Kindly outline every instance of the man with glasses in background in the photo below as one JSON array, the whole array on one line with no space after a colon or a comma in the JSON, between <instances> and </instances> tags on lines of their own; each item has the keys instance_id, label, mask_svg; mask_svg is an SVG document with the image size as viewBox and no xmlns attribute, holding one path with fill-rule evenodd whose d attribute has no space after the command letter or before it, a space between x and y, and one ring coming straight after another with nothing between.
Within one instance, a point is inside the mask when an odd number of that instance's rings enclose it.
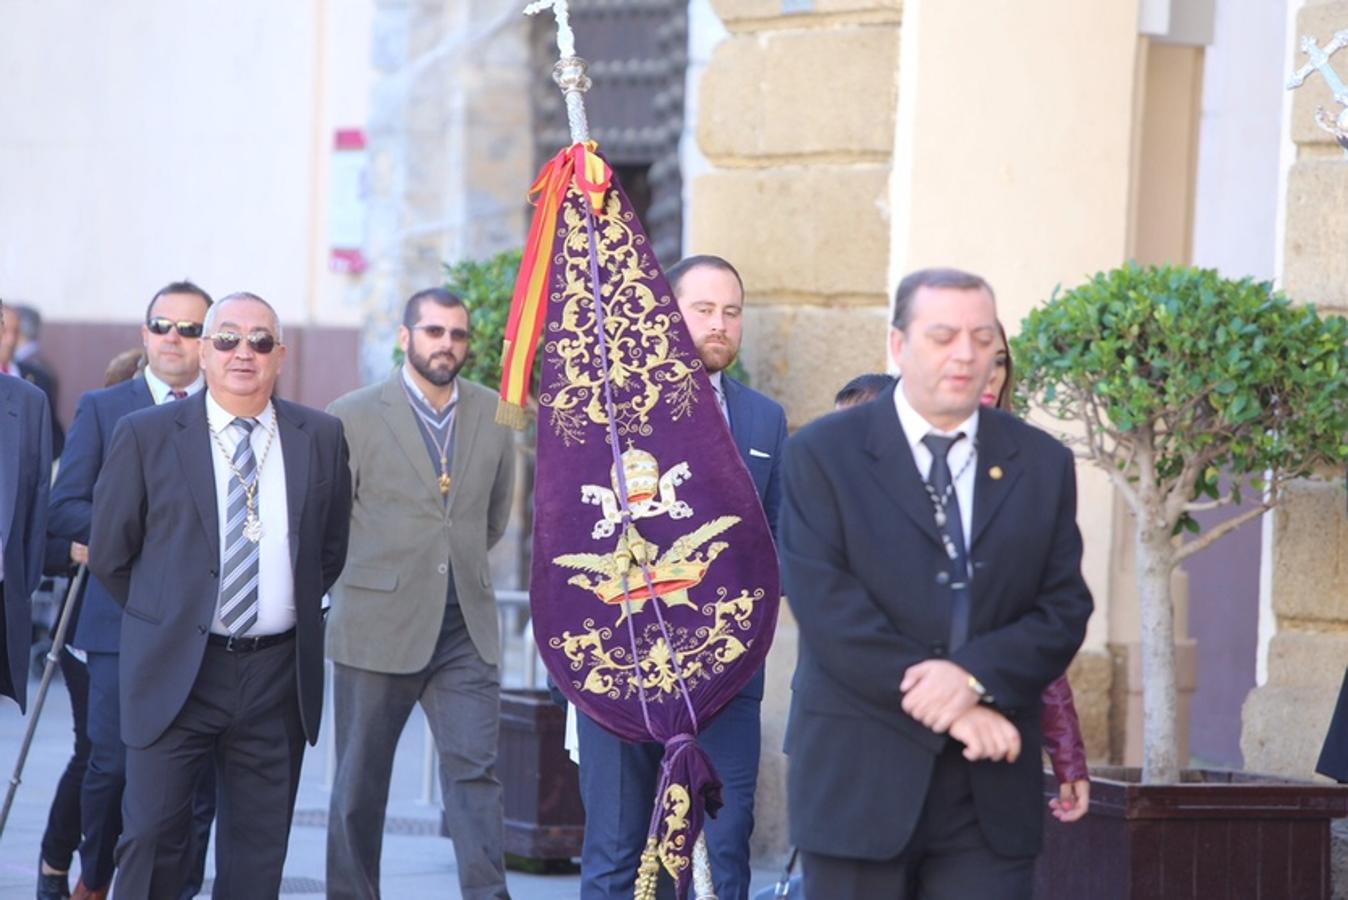
<instances>
[{"instance_id":1,"label":"man with glasses in background","mask_svg":"<svg viewBox=\"0 0 1348 900\"><path fill-rule=\"evenodd\" d=\"M323 695L322 598L345 563L351 489L342 425L329 415L272 397L285 354L280 323L272 307L256 295L238 292L215 303L206 314L201 359L206 389L187 401L133 413L119 423L95 490L89 566L123 610L120 653L121 731L127 750L123 834L117 850L117 896L175 900L186 876L191 799L201 770L216 761L218 800L214 896L248 898L278 896L305 741L316 742Z\"/></svg>"},{"instance_id":2,"label":"man with glasses in background","mask_svg":"<svg viewBox=\"0 0 1348 900\"><path fill-rule=\"evenodd\" d=\"M464 900L507 898L504 870L502 788L495 772L500 707L499 632L487 551L501 539L508 521L513 489L514 445L512 432L495 423L496 393L457 376L468 356L470 317L460 297L434 287L409 298L398 338L407 359L387 380L340 397L329 410L342 419L350 445L354 487L349 564L334 589L326 646L334 664L333 692L336 764L328 831L327 890L331 900L378 899L381 843L395 748L414 705L422 705L438 749L445 811Z\"/></svg>"},{"instance_id":3,"label":"man with glasses in background","mask_svg":"<svg viewBox=\"0 0 1348 900\"><path fill-rule=\"evenodd\" d=\"M199 285L183 280L165 286L151 297L141 331L147 362L142 376L81 395L52 494L49 533L73 542L71 555L77 563L88 562L94 488L118 422L130 413L190 396L201 391L200 338L211 298ZM125 781L125 750L120 733L119 657L122 611L107 588L96 576L88 581L72 645L86 654L89 678L88 733L92 749L81 793L81 875L74 898L105 898L113 876L115 847L121 832L122 797ZM182 897L194 897L202 882L205 852L214 811L214 769L207 766L196 797L189 855L195 863L183 886ZM43 859L38 886L58 898L67 878Z\"/></svg>"}]
</instances>

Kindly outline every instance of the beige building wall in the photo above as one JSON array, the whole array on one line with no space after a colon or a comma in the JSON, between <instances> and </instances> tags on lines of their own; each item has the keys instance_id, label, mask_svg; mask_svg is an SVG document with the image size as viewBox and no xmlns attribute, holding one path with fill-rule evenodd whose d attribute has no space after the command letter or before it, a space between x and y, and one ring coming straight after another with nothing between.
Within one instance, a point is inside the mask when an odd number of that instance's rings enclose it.
<instances>
[{"instance_id":1,"label":"beige building wall","mask_svg":"<svg viewBox=\"0 0 1348 900\"><path fill-rule=\"evenodd\" d=\"M273 301L287 323L348 324L356 320L344 300L342 280L326 272L326 163L332 128L365 122L369 90L369 0L302 0L285 3L245 0L223 4L176 4L137 0L108 4L49 0L5 5L0 54L8 71L24 73L0 90L0 241L0 293L34 302L52 321L138 321L150 292L169 280L189 276L216 294L247 288Z\"/></svg>"}]
</instances>

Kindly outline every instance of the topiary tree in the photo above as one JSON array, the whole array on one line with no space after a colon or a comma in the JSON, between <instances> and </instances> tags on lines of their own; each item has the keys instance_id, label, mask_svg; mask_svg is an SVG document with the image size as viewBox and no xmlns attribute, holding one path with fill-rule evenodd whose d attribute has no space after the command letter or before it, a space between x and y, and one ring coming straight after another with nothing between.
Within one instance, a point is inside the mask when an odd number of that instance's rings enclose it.
<instances>
[{"instance_id":1,"label":"topiary tree","mask_svg":"<svg viewBox=\"0 0 1348 900\"><path fill-rule=\"evenodd\" d=\"M1179 781L1171 573L1179 563L1280 503L1287 483L1348 459L1348 321L1338 316L1320 317L1311 306L1294 305L1264 282L1226 280L1212 270L1125 265L1053 298L1026 318L1012 348L1020 379L1018 395L1075 427L1069 442L1107 473L1134 513L1143 670L1144 782ZM1193 513L1241 502L1242 489L1261 502L1202 534Z\"/></svg>"}]
</instances>

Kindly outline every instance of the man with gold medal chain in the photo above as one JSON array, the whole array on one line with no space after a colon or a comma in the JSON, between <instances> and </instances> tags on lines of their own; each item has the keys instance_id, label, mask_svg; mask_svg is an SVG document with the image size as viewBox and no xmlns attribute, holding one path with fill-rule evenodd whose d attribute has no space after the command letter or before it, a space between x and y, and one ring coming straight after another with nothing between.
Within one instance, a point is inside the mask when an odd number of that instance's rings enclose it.
<instances>
[{"instance_id":1,"label":"man with gold medal chain","mask_svg":"<svg viewBox=\"0 0 1348 900\"><path fill-rule=\"evenodd\" d=\"M340 397L329 409L344 422L350 446L354 492L349 563L334 589L326 645L334 666L334 725L337 764L329 818L327 881L328 898L378 898L381 842L394 750L413 706L422 704L439 753L446 818L454 844L461 895L466 898L505 898L502 793L494 770L499 716L499 635L487 553L505 532L513 493L514 440L511 432L495 423L496 393L457 376L469 352L470 314L459 297L434 287L409 297L398 336L406 361L384 381Z\"/></svg>"}]
</instances>

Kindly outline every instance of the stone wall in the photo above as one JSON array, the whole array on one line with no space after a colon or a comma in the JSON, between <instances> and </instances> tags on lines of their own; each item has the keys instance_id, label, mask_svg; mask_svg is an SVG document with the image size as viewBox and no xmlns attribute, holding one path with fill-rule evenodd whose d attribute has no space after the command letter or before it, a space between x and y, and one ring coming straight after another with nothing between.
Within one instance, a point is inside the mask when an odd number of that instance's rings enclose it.
<instances>
[{"instance_id":1,"label":"stone wall","mask_svg":"<svg viewBox=\"0 0 1348 900\"><path fill-rule=\"evenodd\" d=\"M1267 680L1245 701L1242 743L1246 769L1305 778L1311 776L1348 656L1348 526L1341 472L1327 472L1325 480L1293 485L1286 504L1274 514L1272 528L1272 611L1277 628L1268 648ZM1342 253L1348 227L1348 161L1312 120L1315 106L1336 108L1322 79L1315 74L1292 98L1291 136L1297 146L1297 157L1288 174L1283 287L1296 300L1315 304L1324 312L1348 311L1348 257ZM1310 1L1297 16L1296 35L1310 35L1322 45L1348 23L1347 0Z\"/></svg>"},{"instance_id":2,"label":"stone wall","mask_svg":"<svg viewBox=\"0 0 1348 900\"><path fill-rule=\"evenodd\" d=\"M900 7L898 0L816 0L812 3L783 3L778 0L713 0L712 5L730 34L716 48L702 77L698 96L697 141L711 168L691 181L687 253L715 253L731 260L743 274L747 298L743 356L755 387L784 403L792 429L829 410L835 390L859 372L884 371L890 233L889 190L897 108ZM795 623L785 610L768 663L768 686L763 709L763 748L754 840L755 861L767 865L786 851L785 762L781 747L797 644Z\"/></svg>"},{"instance_id":3,"label":"stone wall","mask_svg":"<svg viewBox=\"0 0 1348 900\"><path fill-rule=\"evenodd\" d=\"M1272 528L1271 612L1276 629L1268 648L1266 680L1249 695L1243 710L1242 750L1247 769L1301 778L1312 775L1348 657L1348 526L1341 472L1324 472L1325 480L1294 485L1286 504L1274 513ZM1282 286L1294 299L1314 304L1324 312L1348 311L1348 257L1342 252L1348 232L1348 161L1313 120L1316 106L1337 109L1320 75L1315 75L1292 96L1291 133L1298 154L1288 174ZM1295 37L1312 36L1321 46L1348 23L1347 0L1308 0L1297 16ZM1348 897L1348 834L1339 828L1333 860L1335 897ZM1298 66L1306 60L1300 52L1294 57Z\"/></svg>"},{"instance_id":4,"label":"stone wall","mask_svg":"<svg viewBox=\"0 0 1348 900\"><path fill-rule=\"evenodd\" d=\"M364 333L361 371L366 382L387 373L403 302L414 291L443 282L443 263L480 258L523 244L527 189L532 179L532 126L528 87L532 80L550 76L550 60L535 73L528 49L528 23L512 0L376 0L373 41L375 84L369 127L369 197L366 254L371 266L361 284Z\"/></svg>"}]
</instances>

